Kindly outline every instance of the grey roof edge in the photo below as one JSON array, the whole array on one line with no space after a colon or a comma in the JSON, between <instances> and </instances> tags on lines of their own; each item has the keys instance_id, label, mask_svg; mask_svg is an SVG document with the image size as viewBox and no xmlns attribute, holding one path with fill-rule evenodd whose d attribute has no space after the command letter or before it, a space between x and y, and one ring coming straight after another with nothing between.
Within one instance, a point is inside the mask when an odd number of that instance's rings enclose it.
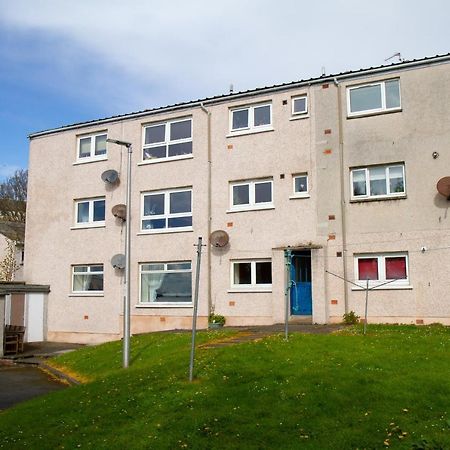
<instances>
[{"instance_id":1,"label":"grey roof edge","mask_svg":"<svg viewBox=\"0 0 450 450\"><path fill-rule=\"evenodd\" d=\"M443 63L450 61L450 53L439 55L389 64L349 71L285 83L242 91L235 93L219 95L150 109L82 122L67 125L51 129L41 131L29 134L27 138L31 139L60 132L115 122L122 120L131 119L163 113L208 105L218 104L223 102L241 98L249 97L266 93L288 90L293 88L347 79L363 77L368 75L398 70L407 69L412 67Z\"/></svg>"},{"instance_id":2,"label":"grey roof edge","mask_svg":"<svg viewBox=\"0 0 450 450\"><path fill-rule=\"evenodd\" d=\"M0 295L4 295L18 293L50 293L50 287L51 286L47 285L27 284L22 282L0 282Z\"/></svg>"}]
</instances>

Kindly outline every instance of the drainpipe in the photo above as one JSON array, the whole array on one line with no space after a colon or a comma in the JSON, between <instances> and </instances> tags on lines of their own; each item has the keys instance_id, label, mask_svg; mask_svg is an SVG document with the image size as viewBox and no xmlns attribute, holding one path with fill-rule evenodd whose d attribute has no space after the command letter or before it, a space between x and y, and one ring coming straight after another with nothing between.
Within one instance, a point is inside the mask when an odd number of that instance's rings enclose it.
<instances>
[{"instance_id":1,"label":"drainpipe","mask_svg":"<svg viewBox=\"0 0 450 450\"><path fill-rule=\"evenodd\" d=\"M208 298L208 316L212 311L212 291L211 268L211 254L212 256L211 246L209 240L212 230L211 224L212 220L211 204L212 194L212 162L211 135L211 111L205 108L203 102L201 102L200 107L203 112L207 114L207 154L208 162L207 185L207 210L208 218L207 231L208 235L207 252L208 257L207 272Z\"/></svg>"},{"instance_id":2,"label":"drainpipe","mask_svg":"<svg viewBox=\"0 0 450 450\"><path fill-rule=\"evenodd\" d=\"M338 101L338 129L339 139L340 171L340 207L341 217L342 239L343 276L346 281L348 279L347 274L348 273L347 266L347 237L346 214L345 187L344 148L343 126L342 109L342 89L336 77L333 80L337 89ZM345 313L348 313L348 283L344 282L344 299Z\"/></svg>"}]
</instances>

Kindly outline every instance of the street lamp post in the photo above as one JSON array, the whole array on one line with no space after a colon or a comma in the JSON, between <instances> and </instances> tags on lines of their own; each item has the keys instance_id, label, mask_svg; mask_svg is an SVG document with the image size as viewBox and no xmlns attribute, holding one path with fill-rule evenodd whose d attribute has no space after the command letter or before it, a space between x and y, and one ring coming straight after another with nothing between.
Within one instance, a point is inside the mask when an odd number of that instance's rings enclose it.
<instances>
[{"instance_id":1,"label":"street lamp post","mask_svg":"<svg viewBox=\"0 0 450 450\"><path fill-rule=\"evenodd\" d=\"M126 368L129 366L130 354L130 245L131 241L130 237L131 209L131 166L132 144L128 142L114 139L107 139L107 142L126 147L128 152L127 167L126 203L126 219L125 242L125 287L126 287L124 299L124 310L123 333L123 367Z\"/></svg>"}]
</instances>

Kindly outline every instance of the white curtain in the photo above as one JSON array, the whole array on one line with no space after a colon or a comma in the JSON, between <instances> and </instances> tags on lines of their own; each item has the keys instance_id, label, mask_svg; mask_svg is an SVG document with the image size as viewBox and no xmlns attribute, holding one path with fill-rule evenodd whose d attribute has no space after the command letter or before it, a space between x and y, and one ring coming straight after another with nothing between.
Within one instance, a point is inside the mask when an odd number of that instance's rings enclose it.
<instances>
[{"instance_id":1,"label":"white curtain","mask_svg":"<svg viewBox=\"0 0 450 450\"><path fill-rule=\"evenodd\" d=\"M155 302L157 295L157 290L161 287L165 274L163 273L154 273L150 274L142 274L141 301L144 302Z\"/></svg>"}]
</instances>

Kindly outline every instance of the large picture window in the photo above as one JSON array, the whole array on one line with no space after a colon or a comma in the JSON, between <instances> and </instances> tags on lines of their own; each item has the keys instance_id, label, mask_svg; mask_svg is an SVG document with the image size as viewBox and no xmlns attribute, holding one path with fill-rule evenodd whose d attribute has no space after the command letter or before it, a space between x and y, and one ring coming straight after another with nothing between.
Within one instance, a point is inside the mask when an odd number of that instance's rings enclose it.
<instances>
[{"instance_id":1,"label":"large picture window","mask_svg":"<svg viewBox=\"0 0 450 450\"><path fill-rule=\"evenodd\" d=\"M158 161L166 159L179 159L192 156L192 118L165 122L152 125L148 125L144 127L144 142L142 159L147 162Z\"/></svg>"},{"instance_id":2,"label":"large picture window","mask_svg":"<svg viewBox=\"0 0 450 450\"><path fill-rule=\"evenodd\" d=\"M103 283L104 281L103 264L97 264L95 265L76 265L72 266L72 293L103 293Z\"/></svg>"},{"instance_id":3,"label":"large picture window","mask_svg":"<svg viewBox=\"0 0 450 450\"><path fill-rule=\"evenodd\" d=\"M106 146L107 133L101 133L87 136L80 136L78 139L77 160L80 162L85 162L93 160L101 159L105 159L107 151Z\"/></svg>"},{"instance_id":4,"label":"large picture window","mask_svg":"<svg viewBox=\"0 0 450 450\"><path fill-rule=\"evenodd\" d=\"M265 180L253 180L230 183L230 209L234 211L256 209L263 209L273 207L273 182L270 178Z\"/></svg>"},{"instance_id":5,"label":"large picture window","mask_svg":"<svg viewBox=\"0 0 450 450\"><path fill-rule=\"evenodd\" d=\"M386 253L384 254L364 254L355 256L355 269L356 279L363 286L369 279L369 286L375 286L381 283L393 280L392 283L387 284L385 288L391 287L409 285L408 262L408 257L406 253Z\"/></svg>"},{"instance_id":6,"label":"large picture window","mask_svg":"<svg viewBox=\"0 0 450 450\"><path fill-rule=\"evenodd\" d=\"M406 192L405 187L405 173L403 164L398 164L394 165L376 166L362 168L351 169L352 199L383 198L405 196Z\"/></svg>"},{"instance_id":7,"label":"large picture window","mask_svg":"<svg viewBox=\"0 0 450 450\"><path fill-rule=\"evenodd\" d=\"M155 305L160 304L192 303L192 277L191 262L167 262L163 263L146 263L140 264L140 281L141 285L140 300L141 304Z\"/></svg>"},{"instance_id":8,"label":"large picture window","mask_svg":"<svg viewBox=\"0 0 450 450\"><path fill-rule=\"evenodd\" d=\"M232 261L231 266L231 287L234 289L250 289L248 290L257 289L270 290L272 286L272 265L271 260L246 260Z\"/></svg>"},{"instance_id":9,"label":"large picture window","mask_svg":"<svg viewBox=\"0 0 450 450\"><path fill-rule=\"evenodd\" d=\"M104 196L99 198L77 200L75 203L75 213L76 217L75 221L77 226L101 226L105 224L105 200Z\"/></svg>"},{"instance_id":10,"label":"large picture window","mask_svg":"<svg viewBox=\"0 0 450 450\"><path fill-rule=\"evenodd\" d=\"M192 189L177 189L173 190L151 192L142 194L142 210L141 231L158 232L170 230L176 230L180 231L192 229Z\"/></svg>"},{"instance_id":11,"label":"large picture window","mask_svg":"<svg viewBox=\"0 0 450 450\"><path fill-rule=\"evenodd\" d=\"M399 79L394 79L353 87L349 87L347 93L347 99L348 115L351 116L397 110L401 109L400 86Z\"/></svg>"}]
</instances>

